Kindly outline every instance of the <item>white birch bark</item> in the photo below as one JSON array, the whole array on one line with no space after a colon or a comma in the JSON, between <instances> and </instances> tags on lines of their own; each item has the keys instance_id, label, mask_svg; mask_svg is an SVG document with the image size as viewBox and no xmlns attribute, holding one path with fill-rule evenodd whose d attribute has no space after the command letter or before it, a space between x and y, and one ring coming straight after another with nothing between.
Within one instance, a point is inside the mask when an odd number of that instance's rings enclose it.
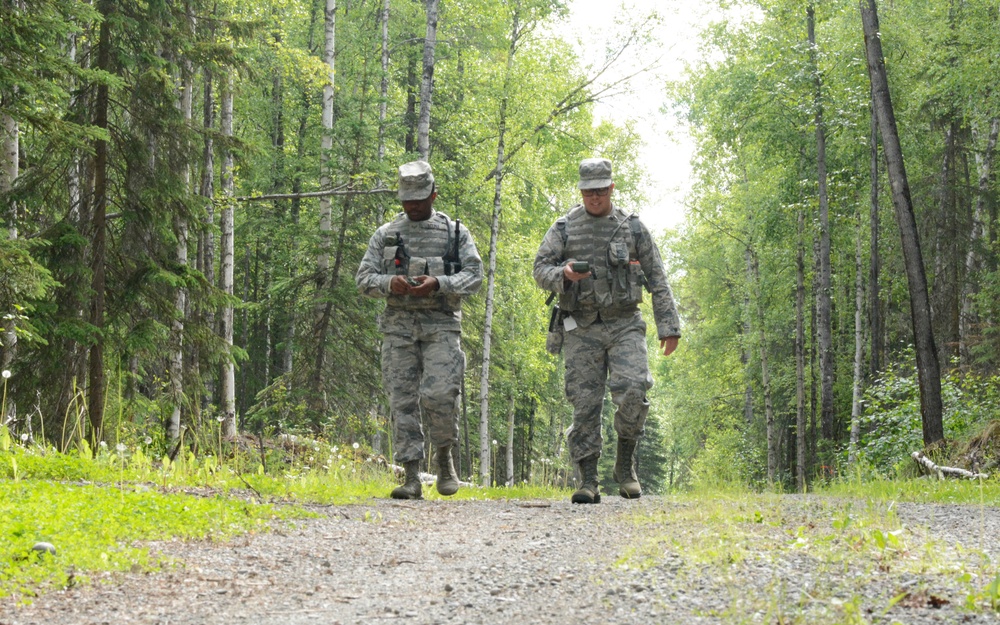
<instances>
[{"instance_id":1,"label":"white birch bark","mask_svg":"<svg viewBox=\"0 0 1000 625\"><path fill-rule=\"evenodd\" d=\"M235 191L233 154L228 144L223 153L223 161L221 167L221 180L224 205L221 217L220 257L221 289L227 296L232 296L234 292L234 199ZM228 439L236 436L235 381L235 366L232 358L234 311L232 303L227 303L223 306L221 322L221 337L224 341L227 357L222 368L221 406L222 410L222 435ZM226 76L226 85L223 90L221 102L221 132L224 137L233 137L233 79L231 74Z\"/></svg>"},{"instance_id":2,"label":"white birch bark","mask_svg":"<svg viewBox=\"0 0 1000 625\"><path fill-rule=\"evenodd\" d=\"M855 267L856 271L855 290L855 352L853 378L853 390L851 423L849 443L849 465L854 465L857 458L857 449L860 438L861 399L863 388L864 342L865 329L863 323L863 317L865 300L863 275L861 218L859 213L857 217L856 228L856 244Z\"/></svg>"},{"instance_id":3,"label":"white birch bark","mask_svg":"<svg viewBox=\"0 0 1000 625\"><path fill-rule=\"evenodd\" d=\"M429 135L433 85L433 80L439 0L425 0L426 12L426 31L423 52L423 71L420 92L420 109L418 117L417 140L418 152L423 160L429 160Z\"/></svg>"},{"instance_id":4,"label":"white birch bark","mask_svg":"<svg viewBox=\"0 0 1000 625\"><path fill-rule=\"evenodd\" d=\"M334 112L333 108L335 76L335 32L336 0L326 0L324 27L325 37L324 54L323 58L327 69L327 81L323 93L320 188L325 190L332 186L332 159ZM319 287L324 286L330 266L330 259L332 224L332 200L328 195L320 199L319 223L320 235L320 250L317 261ZM317 303L317 312L321 314L324 305L321 301Z\"/></svg>"},{"instance_id":5,"label":"white birch bark","mask_svg":"<svg viewBox=\"0 0 1000 625\"><path fill-rule=\"evenodd\" d=\"M480 422L480 478L483 486L490 486L490 448L489 425L489 376L495 291L495 274L496 270L503 178L505 159L506 121L507 105L514 57L520 33L518 16L516 11L513 16L510 45L506 62L506 71L498 118L497 156L494 185L494 205L491 223L491 233L488 258L487 285L480 396L481 409Z\"/></svg>"},{"instance_id":6,"label":"white birch bark","mask_svg":"<svg viewBox=\"0 0 1000 625\"><path fill-rule=\"evenodd\" d=\"M506 476L505 485L512 486L514 482L514 444L515 422L515 409L516 405L514 393L511 394L507 428L506 465Z\"/></svg>"},{"instance_id":7,"label":"white birch bark","mask_svg":"<svg viewBox=\"0 0 1000 625\"><path fill-rule=\"evenodd\" d=\"M187 313L187 288L181 285L176 288L174 299L174 317L171 323L170 377L173 407L167 430L168 438L173 441L179 436L180 430L184 388L184 332ZM183 63L181 84L178 102L186 127L185 132L190 128L193 106L193 67L190 59L185 59ZM176 261L179 268L186 268L188 264L188 223L186 215L178 214L173 217L176 242ZM185 193L190 189L191 177L191 168L189 164L184 167L182 175ZM187 24L193 34L195 25L192 16Z\"/></svg>"}]
</instances>

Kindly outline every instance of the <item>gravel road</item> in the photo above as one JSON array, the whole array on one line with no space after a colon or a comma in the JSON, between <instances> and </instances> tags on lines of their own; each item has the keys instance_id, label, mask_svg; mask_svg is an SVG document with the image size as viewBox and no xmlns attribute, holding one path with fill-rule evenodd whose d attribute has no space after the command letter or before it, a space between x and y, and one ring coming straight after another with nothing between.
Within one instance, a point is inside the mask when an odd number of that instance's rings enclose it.
<instances>
[{"instance_id":1,"label":"gravel road","mask_svg":"<svg viewBox=\"0 0 1000 625\"><path fill-rule=\"evenodd\" d=\"M991 507L898 504L887 512L899 524L888 543L866 539L879 533L872 527L851 535L843 526L850 513L859 527L875 518L862 503L808 496L771 497L757 509L753 503L728 508L689 499L646 497L635 502L607 495L600 505L581 506L562 501L371 501L366 504L317 508L321 517L284 526L273 533L241 537L228 543L166 542L151 545L154 552L175 562L161 571L110 576L86 586L45 594L26 607L0 599L0 625L135 623L163 624L446 623L529 624L774 623L1000 623L1000 615L982 592L997 571L995 542L1000 535L1000 510ZM745 519L732 510L749 510ZM704 508L709 516L696 521Z\"/></svg>"}]
</instances>

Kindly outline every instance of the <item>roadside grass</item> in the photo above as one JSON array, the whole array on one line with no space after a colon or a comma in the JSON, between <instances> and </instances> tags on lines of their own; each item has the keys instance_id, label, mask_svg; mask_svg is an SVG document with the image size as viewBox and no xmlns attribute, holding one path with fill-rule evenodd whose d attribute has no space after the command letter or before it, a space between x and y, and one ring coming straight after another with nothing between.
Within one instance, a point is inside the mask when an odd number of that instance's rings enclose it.
<instances>
[{"instance_id":1,"label":"roadside grass","mask_svg":"<svg viewBox=\"0 0 1000 625\"><path fill-rule=\"evenodd\" d=\"M165 563L150 554L146 542L171 539L224 540L237 535L269 531L272 525L315 516L309 506L359 503L375 498L385 498L398 483L390 470L356 447L341 448L311 441L304 452L266 458L236 451L222 463L213 455L180 454L174 462L156 457L149 447L103 446L93 453L84 443L66 453L35 445L25 447L15 443L5 428L0 427L0 598L13 595L23 602L40 592L88 582L105 572L155 570ZM555 499L568 497L568 490L523 484L508 488L463 487L451 500ZM40 541L55 546L55 556L31 549ZM425 499L442 499L430 484L424 487Z\"/></svg>"},{"instance_id":2,"label":"roadside grass","mask_svg":"<svg viewBox=\"0 0 1000 625\"><path fill-rule=\"evenodd\" d=\"M896 512L896 501L884 485L865 493L859 484L848 494L839 490L833 495L791 497L772 494L701 492L665 497L660 505L634 512L633 520L647 537L626 551L616 565L646 571L652 575L676 578L679 589L698 580L711 579L719 596L728 597L729 608L706 613L727 623L764 622L815 624L893 622L894 609L936 607L943 600L966 612L1000 610L1000 566L991 554L992 536L971 545L948 544L932 539L922 526L902 524ZM913 501L936 501L980 503L962 488L953 491L949 483L946 495L918 489L905 489ZM969 523L976 524L975 506L970 508Z\"/></svg>"},{"instance_id":3,"label":"roadside grass","mask_svg":"<svg viewBox=\"0 0 1000 625\"><path fill-rule=\"evenodd\" d=\"M859 475L849 479L836 480L817 488L814 493L833 496L919 503L974 504L1000 506L1000 479L950 480L941 481L927 478L890 480L884 479L862 479Z\"/></svg>"}]
</instances>

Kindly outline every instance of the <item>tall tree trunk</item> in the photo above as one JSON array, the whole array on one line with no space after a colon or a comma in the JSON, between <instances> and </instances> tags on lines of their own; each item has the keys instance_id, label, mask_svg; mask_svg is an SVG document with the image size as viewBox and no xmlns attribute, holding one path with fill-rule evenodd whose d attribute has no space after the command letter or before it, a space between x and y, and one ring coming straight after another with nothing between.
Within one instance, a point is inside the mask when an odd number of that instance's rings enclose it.
<instances>
[{"instance_id":1,"label":"tall tree trunk","mask_svg":"<svg viewBox=\"0 0 1000 625\"><path fill-rule=\"evenodd\" d=\"M853 378L852 411L849 444L849 464L853 466L856 460L858 446L860 439L860 421L863 385L864 339L863 313L864 309L864 286L863 275L861 215L859 210L857 215L856 226L855 287L855 352Z\"/></svg>"},{"instance_id":2,"label":"tall tree trunk","mask_svg":"<svg viewBox=\"0 0 1000 625\"><path fill-rule=\"evenodd\" d=\"M977 291L977 276L980 266L980 246L985 234L985 223L988 218L987 209L994 155L1000 133L1000 118L994 117L991 121L987 140L984 149L976 154L976 159L978 174L978 187L969 240L969 245L965 260L966 278L962 293L960 325L960 353L963 361L971 361L969 342L975 323L975 316L973 308L973 298Z\"/></svg>"},{"instance_id":3,"label":"tall tree trunk","mask_svg":"<svg viewBox=\"0 0 1000 625\"><path fill-rule=\"evenodd\" d=\"M820 256L819 249L819 238L814 236L812 241L813 255L813 269L812 290L813 296L810 300L810 348L809 353L810 363L809 367L810 393L810 411L809 444L810 456L808 462L811 466L816 466L818 454L817 447L818 430L817 426L818 410L818 374L817 370L818 342L818 310L820 286L819 281L820 272L819 261Z\"/></svg>"},{"instance_id":4,"label":"tall tree trunk","mask_svg":"<svg viewBox=\"0 0 1000 625\"><path fill-rule=\"evenodd\" d=\"M490 366L497 258L500 213L502 208L502 186L504 174L507 109L514 55L520 35L519 15L516 10L512 16L511 38L506 61L505 75L498 115L498 129L497 152L494 187L494 201L491 225L491 233L488 259L487 286L483 344L483 359L480 386L480 475L483 486L489 486L490 482L489 468L490 463L489 408L489 370Z\"/></svg>"},{"instance_id":5,"label":"tall tree trunk","mask_svg":"<svg viewBox=\"0 0 1000 625\"><path fill-rule=\"evenodd\" d=\"M182 284L177 285L174 297L174 316L171 322L170 378L172 401L172 411L167 430L168 440L174 440L179 436L184 398L184 333L187 314L187 288ZM192 63L186 57L182 63L181 87L178 96L178 105L185 123L184 136L180 138L180 149L187 154L187 137L192 119L194 75ZM174 232L176 240L175 256L178 267L183 271L188 265L188 219L183 206L174 217ZM190 191L191 175L191 166L186 161L181 174L185 194ZM188 36L193 36L194 31L193 16L187 23L189 30Z\"/></svg>"},{"instance_id":6,"label":"tall tree trunk","mask_svg":"<svg viewBox=\"0 0 1000 625\"><path fill-rule=\"evenodd\" d=\"M799 492L807 492L807 469L806 465L807 453L805 389L805 253L804 246L805 224L805 212L801 209L798 214L797 231L796 284L796 332L795 349L796 371L796 474L797 488Z\"/></svg>"},{"instance_id":7,"label":"tall tree trunk","mask_svg":"<svg viewBox=\"0 0 1000 625\"><path fill-rule=\"evenodd\" d=\"M320 199L319 227L320 231L320 249L317 262L316 307L316 354L311 403L314 411L324 414L327 408L323 389L323 370L325 366L325 338L328 319L327 293L325 288L330 270L330 256L332 244L332 197L326 195ZM324 27L325 39L323 60L327 70L327 82L324 86L322 118L321 165L320 189L332 188L335 60L335 34L336 0L326 0Z\"/></svg>"},{"instance_id":8,"label":"tall tree trunk","mask_svg":"<svg viewBox=\"0 0 1000 625\"><path fill-rule=\"evenodd\" d=\"M429 159L429 137L435 58L436 36L438 17L439 0L425 0L426 12L426 32L423 50L423 69L420 92L420 109L418 121L417 142L417 148L421 158L425 161Z\"/></svg>"},{"instance_id":9,"label":"tall tree trunk","mask_svg":"<svg viewBox=\"0 0 1000 625\"><path fill-rule=\"evenodd\" d=\"M744 414L744 421L747 426L753 423L753 377L751 373L750 364L752 357L752 347L750 316L750 293L748 289L744 291L743 305L744 315L741 327L741 335L742 343L740 356L745 380L743 410Z\"/></svg>"},{"instance_id":10,"label":"tall tree trunk","mask_svg":"<svg viewBox=\"0 0 1000 625\"><path fill-rule=\"evenodd\" d=\"M381 68L378 125L378 141L377 156L379 167L383 164L386 149L385 142L385 130L387 114L389 79L389 30L390 0L383 0L382 10L380 14L381 38ZM376 224L382 224L385 219L385 212L384 203L378 202Z\"/></svg>"},{"instance_id":11,"label":"tall tree trunk","mask_svg":"<svg viewBox=\"0 0 1000 625\"><path fill-rule=\"evenodd\" d=\"M203 167L199 193L205 200L206 211L201 226L198 230L198 251L197 266L208 284L216 285L215 272L215 227L214 178L215 174L213 129L214 125L214 111L215 103L212 84L213 78L211 71L206 68L203 73L204 86L203 93L203 127L204 131L203 158ZM205 404L212 403L215 392L215 374L207 376L205 383ZM203 310L203 319L206 327L211 329L215 327L215 311L209 306Z\"/></svg>"},{"instance_id":12,"label":"tall tree trunk","mask_svg":"<svg viewBox=\"0 0 1000 625\"><path fill-rule=\"evenodd\" d=\"M878 145L879 141L877 118L872 103L870 126L870 235L869 297L868 312L870 334L870 377L875 380L882 368L882 359L884 351L884 328L882 309L880 299L880 284L881 262L879 250L880 228Z\"/></svg>"},{"instance_id":13,"label":"tall tree trunk","mask_svg":"<svg viewBox=\"0 0 1000 625\"><path fill-rule=\"evenodd\" d=\"M92 296L90 314L90 322L94 329L94 342L90 348L88 388L89 392L88 409L90 424L89 440L93 449L103 436L103 415L105 399L104 355L103 351L104 341L106 282L106 213L108 202L108 142L103 138L97 138L94 147L94 203L92 212L91 281ZM101 0L97 7L102 16L97 53L97 69L112 74L111 55L111 21L114 3L109 0ZM98 85L94 106L94 126L103 133L108 133L109 87L105 80Z\"/></svg>"},{"instance_id":14,"label":"tall tree trunk","mask_svg":"<svg viewBox=\"0 0 1000 625\"><path fill-rule=\"evenodd\" d=\"M510 399L510 405L508 415L507 432L505 484L512 487L514 483L514 441L515 427L516 405L514 393L512 391Z\"/></svg>"},{"instance_id":15,"label":"tall tree trunk","mask_svg":"<svg viewBox=\"0 0 1000 625\"><path fill-rule=\"evenodd\" d=\"M8 115L1 115L0 120L0 133L2 133L2 171L0 171L0 197L7 195L12 189L19 174L19 126L16 120ZM0 341L0 369L8 370L14 359L17 341L16 328L16 320L13 316L14 310L0 310L0 315L12 315L4 324ZM14 198L6 197L7 209L4 221L8 239L15 241L18 237L18 207ZM6 415L0 415L1 420Z\"/></svg>"},{"instance_id":16,"label":"tall tree trunk","mask_svg":"<svg viewBox=\"0 0 1000 625\"><path fill-rule=\"evenodd\" d=\"M872 87L897 222L901 237L904 262L909 290L921 402L923 440L926 446L943 440L943 411L939 361L935 346L926 277L904 162L891 100L880 39L878 18L875 0L861 0L860 5L865 41L868 71Z\"/></svg>"},{"instance_id":17,"label":"tall tree trunk","mask_svg":"<svg viewBox=\"0 0 1000 625\"><path fill-rule=\"evenodd\" d=\"M224 151L220 175L224 205L222 212L220 228L221 232L220 247L221 264L220 268L221 290L229 297L223 307L220 323L221 337L225 345L226 357L222 366L221 383L222 435L229 439L235 438L237 431L235 396L235 365L233 359L234 308L231 302L234 291L234 198L235 194L234 161L231 147L227 141ZM228 73L222 95L220 128L222 136L228 138L233 136L233 77Z\"/></svg>"},{"instance_id":18,"label":"tall tree trunk","mask_svg":"<svg viewBox=\"0 0 1000 625\"><path fill-rule=\"evenodd\" d=\"M756 291L756 317L758 328L758 334L762 380L762 388L765 411L766 439L767 443L767 463L768 481L770 485L774 486L778 468L780 435L775 421L771 394L769 364L767 350L767 339L762 289L761 285L758 260L749 248L745 252L751 282L748 286Z\"/></svg>"},{"instance_id":19,"label":"tall tree trunk","mask_svg":"<svg viewBox=\"0 0 1000 625\"><path fill-rule=\"evenodd\" d=\"M821 384L820 401L822 437L832 442L836 436L833 387L834 383L834 354L832 342L830 237L828 183L827 179L825 123L823 117L822 82L818 60L818 53L816 41L814 5L807 6L807 20L811 67L814 85L814 118L817 149L817 171L819 198L819 219L820 235L819 264L820 268L818 302L818 331Z\"/></svg>"},{"instance_id":20,"label":"tall tree trunk","mask_svg":"<svg viewBox=\"0 0 1000 625\"><path fill-rule=\"evenodd\" d=\"M930 287L932 318L936 326L935 335L940 338L940 348L946 359L953 354L959 343L957 309L959 293L957 289L957 276L952 275L956 268L955 255L953 251L958 233L956 229L956 213L959 207L956 193L957 179L959 129L952 112L952 118L946 125L944 147L940 175L937 222L932 238L934 250L933 257L934 268Z\"/></svg>"}]
</instances>

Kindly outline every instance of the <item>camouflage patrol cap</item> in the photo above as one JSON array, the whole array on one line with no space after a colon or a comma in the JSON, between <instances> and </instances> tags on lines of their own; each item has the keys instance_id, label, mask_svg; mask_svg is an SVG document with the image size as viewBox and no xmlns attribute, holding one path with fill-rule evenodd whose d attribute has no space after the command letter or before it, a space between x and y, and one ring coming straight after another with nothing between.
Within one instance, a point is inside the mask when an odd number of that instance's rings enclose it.
<instances>
[{"instance_id":1,"label":"camouflage patrol cap","mask_svg":"<svg viewBox=\"0 0 1000 625\"><path fill-rule=\"evenodd\" d=\"M403 164L399 167L398 198L401 201L424 200L431 195L434 189L434 177L430 166L426 161L419 160Z\"/></svg>"},{"instance_id":2,"label":"camouflage patrol cap","mask_svg":"<svg viewBox=\"0 0 1000 625\"><path fill-rule=\"evenodd\" d=\"M579 179L578 188L582 190L587 189L608 188L612 183L612 164L608 159L600 158L589 158L581 161L579 168Z\"/></svg>"}]
</instances>

